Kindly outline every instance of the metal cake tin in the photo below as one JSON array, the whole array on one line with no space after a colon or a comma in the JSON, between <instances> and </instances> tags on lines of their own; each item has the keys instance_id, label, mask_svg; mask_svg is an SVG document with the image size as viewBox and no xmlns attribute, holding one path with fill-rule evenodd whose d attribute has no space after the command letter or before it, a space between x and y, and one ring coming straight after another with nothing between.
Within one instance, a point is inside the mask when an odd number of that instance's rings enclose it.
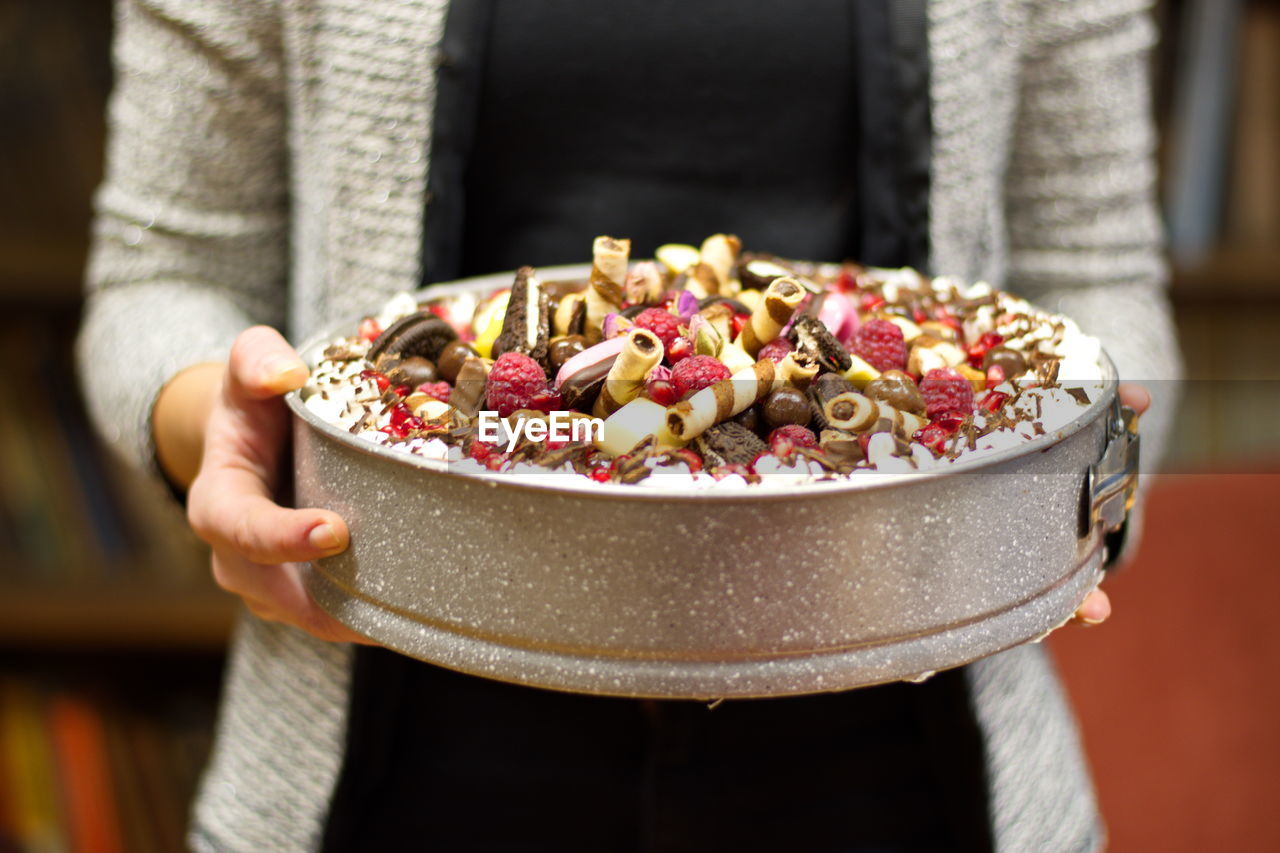
<instances>
[{"instance_id":1,"label":"metal cake tin","mask_svg":"<svg viewBox=\"0 0 1280 853\"><path fill-rule=\"evenodd\" d=\"M307 585L318 603L338 620L383 645L422 660L471 674L552 689L617 696L701 699L795 695L922 678L1043 636L1067 620L1102 575L1108 533L1123 527L1136 475L1137 441L1117 400L1115 369L1105 357L1107 391L1066 427L972 463L915 474L876 474L801 486L762 486L710 492L613 484L520 481L501 473L467 474L359 439L310 413L296 391L285 398L293 413L296 505L329 508L344 517L352 534L349 550L306 567ZM509 286L513 274L503 273L431 288L431 296ZM306 343L299 352L313 365L328 342L354 328L355 322ZM585 277L587 266L541 269L543 279Z\"/></svg>"}]
</instances>

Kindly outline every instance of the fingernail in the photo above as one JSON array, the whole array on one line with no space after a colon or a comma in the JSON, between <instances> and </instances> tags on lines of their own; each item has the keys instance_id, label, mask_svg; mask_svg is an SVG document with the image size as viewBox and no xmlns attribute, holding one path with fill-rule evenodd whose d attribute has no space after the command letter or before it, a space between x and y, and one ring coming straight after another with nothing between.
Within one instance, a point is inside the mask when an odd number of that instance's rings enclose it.
<instances>
[{"instance_id":1,"label":"fingernail","mask_svg":"<svg viewBox=\"0 0 1280 853\"><path fill-rule=\"evenodd\" d=\"M333 526L327 523L322 523L311 530L309 534L309 542L314 547L325 552L338 550L342 546Z\"/></svg>"},{"instance_id":2,"label":"fingernail","mask_svg":"<svg viewBox=\"0 0 1280 853\"><path fill-rule=\"evenodd\" d=\"M1103 618L1087 618L1083 616L1079 618L1080 623L1085 626L1090 627L1102 624L1107 619Z\"/></svg>"},{"instance_id":3,"label":"fingernail","mask_svg":"<svg viewBox=\"0 0 1280 853\"><path fill-rule=\"evenodd\" d=\"M297 359L285 357L278 357L268 361L265 368L265 374L268 382L282 380L290 374L300 370L304 370L305 366Z\"/></svg>"}]
</instances>

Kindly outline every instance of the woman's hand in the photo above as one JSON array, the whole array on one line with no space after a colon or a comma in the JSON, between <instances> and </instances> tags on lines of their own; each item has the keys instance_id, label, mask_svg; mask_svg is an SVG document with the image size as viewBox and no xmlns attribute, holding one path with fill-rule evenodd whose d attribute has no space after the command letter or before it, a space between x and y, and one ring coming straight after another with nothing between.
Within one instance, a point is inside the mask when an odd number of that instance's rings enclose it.
<instances>
[{"instance_id":1,"label":"woman's hand","mask_svg":"<svg viewBox=\"0 0 1280 853\"><path fill-rule=\"evenodd\" d=\"M186 452L181 438L183 431L199 430L200 413L182 412L182 400L213 400L203 424L200 463L188 494L188 519L195 532L212 547L212 572L219 586L241 597L249 609L260 618L290 624L324 640L368 642L330 617L316 605L303 586L299 563L342 552L349 544L348 528L338 514L320 509L286 509L274 503L289 417L279 396L304 384L308 374L304 363L277 331L261 325L247 330L236 339L226 368L201 365L182 372L170 382L157 402L154 419L158 453L167 470L180 480Z\"/></svg>"},{"instance_id":2,"label":"woman's hand","mask_svg":"<svg viewBox=\"0 0 1280 853\"><path fill-rule=\"evenodd\" d=\"M1111 615L1111 605L1108 595L1099 588L1089 594L1074 615L1073 620L1078 624L1089 626L1100 624ZM1131 408L1140 415L1147 410L1151 401L1149 392L1141 385L1130 383L1122 383L1119 387L1119 393L1122 404Z\"/></svg>"}]
</instances>

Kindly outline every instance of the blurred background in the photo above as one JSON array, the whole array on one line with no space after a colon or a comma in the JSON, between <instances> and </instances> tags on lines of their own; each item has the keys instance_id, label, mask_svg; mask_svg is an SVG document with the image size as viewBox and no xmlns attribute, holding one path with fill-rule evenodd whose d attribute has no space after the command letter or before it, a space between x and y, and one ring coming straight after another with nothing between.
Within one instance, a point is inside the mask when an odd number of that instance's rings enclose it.
<instances>
[{"instance_id":1,"label":"blurred background","mask_svg":"<svg viewBox=\"0 0 1280 853\"><path fill-rule=\"evenodd\" d=\"M188 801L209 746L224 647L235 607L208 579L205 558L167 494L121 470L99 446L85 419L69 351L79 317L91 195L100 178L104 104L110 88L110 0L0 1L0 359L16 368L0 376L0 850L180 851ZM1151 489L1142 552L1107 585L1118 613L1104 629L1059 631L1050 641L1078 709L1115 851L1280 850L1280 821L1273 804L1280 782L1280 636L1270 611L1280 596L1273 516L1280 505L1280 271L1280 3L1275 0L1183 0L1158 6L1163 41L1153 67L1162 140L1162 195L1171 240L1172 296L1189 374L1170 461Z\"/></svg>"}]
</instances>

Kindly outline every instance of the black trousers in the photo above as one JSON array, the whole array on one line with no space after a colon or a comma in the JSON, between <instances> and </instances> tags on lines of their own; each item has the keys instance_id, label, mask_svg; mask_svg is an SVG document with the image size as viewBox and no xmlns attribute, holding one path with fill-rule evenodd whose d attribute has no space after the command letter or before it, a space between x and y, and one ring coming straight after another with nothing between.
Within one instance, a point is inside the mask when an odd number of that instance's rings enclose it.
<instances>
[{"instance_id":1,"label":"black trousers","mask_svg":"<svg viewBox=\"0 0 1280 853\"><path fill-rule=\"evenodd\" d=\"M960 670L940 674L922 685L896 684L841 693L777 699L725 701L713 708L698 702L633 700L575 695L505 684L425 665L380 648L357 650L347 753L326 828L325 852L436 849L454 851L962 851L991 849L981 744Z\"/></svg>"}]
</instances>

